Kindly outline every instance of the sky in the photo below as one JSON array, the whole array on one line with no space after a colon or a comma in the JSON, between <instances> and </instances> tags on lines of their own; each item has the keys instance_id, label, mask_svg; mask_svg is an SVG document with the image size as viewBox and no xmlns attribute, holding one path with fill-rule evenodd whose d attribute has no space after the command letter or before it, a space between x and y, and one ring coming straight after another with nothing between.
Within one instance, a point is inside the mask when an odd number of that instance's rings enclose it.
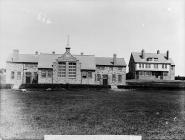
<instances>
[{"instance_id":1,"label":"sky","mask_svg":"<svg viewBox=\"0 0 185 140\"><path fill-rule=\"evenodd\" d=\"M46 53L50 53L54 51L57 53L64 53L68 34L70 37L71 54L79 54L82 52L85 54L89 54L106 57L112 57L114 52L119 57L124 57L126 62L128 65L131 52L140 52L143 48L146 52L155 53L159 49L161 53L165 53L168 49L170 56L176 64L176 75L180 75L185 76L185 25L185 4L184 0L0 0L0 67L5 67L6 57L15 49L19 49L19 53L35 53L35 51Z\"/></svg>"}]
</instances>

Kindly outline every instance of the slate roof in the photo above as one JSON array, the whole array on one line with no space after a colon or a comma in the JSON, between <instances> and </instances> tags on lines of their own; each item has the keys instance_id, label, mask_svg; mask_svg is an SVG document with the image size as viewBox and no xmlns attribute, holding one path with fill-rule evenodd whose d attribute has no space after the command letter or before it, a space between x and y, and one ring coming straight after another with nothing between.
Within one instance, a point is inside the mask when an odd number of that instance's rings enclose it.
<instances>
[{"instance_id":1,"label":"slate roof","mask_svg":"<svg viewBox=\"0 0 185 140\"><path fill-rule=\"evenodd\" d=\"M20 62L33 63L38 63L39 55L31 54L19 54L18 58L17 59L13 59L12 55L9 56L7 60L7 62L18 62L22 63Z\"/></svg>"},{"instance_id":2,"label":"slate roof","mask_svg":"<svg viewBox=\"0 0 185 140\"><path fill-rule=\"evenodd\" d=\"M62 56L62 54L40 54L38 65L38 68L52 68L53 61L54 62L55 62L57 58ZM78 59L81 64L81 69L91 70L95 70L96 69L95 64L95 59L93 55L72 55Z\"/></svg>"},{"instance_id":3,"label":"slate roof","mask_svg":"<svg viewBox=\"0 0 185 140\"><path fill-rule=\"evenodd\" d=\"M124 58L117 58L116 61L117 61L115 65L113 63L113 58L111 57L96 57L96 65L102 65L117 66L126 66L126 64Z\"/></svg>"},{"instance_id":4,"label":"slate roof","mask_svg":"<svg viewBox=\"0 0 185 140\"><path fill-rule=\"evenodd\" d=\"M57 58L62 56L62 54L53 54L41 53L37 55L33 54L19 54L17 59L13 59L13 61L12 60L12 55L9 56L7 60L8 62L17 62L34 63L38 63L38 68L52 68L53 62L55 62ZM96 65L104 65L113 66L113 64L113 58L111 57L96 57L93 55L72 55L78 59L81 64L81 69L88 70L94 70L96 69ZM126 64L124 58L117 58L117 64L115 65L114 66L126 66Z\"/></svg>"},{"instance_id":5,"label":"slate roof","mask_svg":"<svg viewBox=\"0 0 185 140\"><path fill-rule=\"evenodd\" d=\"M170 57L167 61L166 57L166 54L159 53L161 54L153 53L145 53L145 57L143 60L141 57L141 53L137 52L132 52L131 54L133 57L135 62L146 63L164 63L168 64L175 65L172 59ZM158 58L158 61L154 61L150 62L152 61L147 61L147 57L148 59L149 57L156 58Z\"/></svg>"}]
</instances>

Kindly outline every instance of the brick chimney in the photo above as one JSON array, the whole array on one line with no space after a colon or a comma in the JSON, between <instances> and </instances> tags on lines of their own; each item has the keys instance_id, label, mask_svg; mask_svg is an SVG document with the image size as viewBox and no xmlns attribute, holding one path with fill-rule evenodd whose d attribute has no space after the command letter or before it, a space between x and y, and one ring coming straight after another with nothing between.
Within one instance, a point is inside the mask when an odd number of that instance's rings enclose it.
<instances>
[{"instance_id":1,"label":"brick chimney","mask_svg":"<svg viewBox=\"0 0 185 140\"><path fill-rule=\"evenodd\" d=\"M81 55L84 55L83 51L82 53L81 51Z\"/></svg>"},{"instance_id":2,"label":"brick chimney","mask_svg":"<svg viewBox=\"0 0 185 140\"><path fill-rule=\"evenodd\" d=\"M160 54L160 50L157 50L157 54Z\"/></svg>"},{"instance_id":3,"label":"brick chimney","mask_svg":"<svg viewBox=\"0 0 185 140\"><path fill-rule=\"evenodd\" d=\"M143 48L141 51L141 58L144 59L145 57L145 52Z\"/></svg>"},{"instance_id":4,"label":"brick chimney","mask_svg":"<svg viewBox=\"0 0 185 140\"><path fill-rule=\"evenodd\" d=\"M52 54L55 54L55 51L52 51Z\"/></svg>"},{"instance_id":5,"label":"brick chimney","mask_svg":"<svg viewBox=\"0 0 185 140\"><path fill-rule=\"evenodd\" d=\"M113 64L116 65L117 63L117 55L115 54L113 54Z\"/></svg>"},{"instance_id":6,"label":"brick chimney","mask_svg":"<svg viewBox=\"0 0 185 140\"><path fill-rule=\"evenodd\" d=\"M166 54L166 58L168 61L169 57L169 50L167 50Z\"/></svg>"},{"instance_id":7,"label":"brick chimney","mask_svg":"<svg viewBox=\"0 0 185 140\"><path fill-rule=\"evenodd\" d=\"M14 49L13 52L12 62L13 61L17 61L19 57L19 50L18 49Z\"/></svg>"}]
</instances>

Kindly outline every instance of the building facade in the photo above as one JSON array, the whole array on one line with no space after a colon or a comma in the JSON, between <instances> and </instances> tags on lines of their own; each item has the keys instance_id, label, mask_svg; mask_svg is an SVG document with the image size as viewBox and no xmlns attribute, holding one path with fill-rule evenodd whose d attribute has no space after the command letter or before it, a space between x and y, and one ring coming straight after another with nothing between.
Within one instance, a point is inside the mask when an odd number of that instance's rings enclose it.
<instances>
[{"instance_id":1,"label":"building facade","mask_svg":"<svg viewBox=\"0 0 185 140\"><path fill-rule=\"evenodd\" d=\"M142 49L141 53L137 52L132 52L130 57L129 64L129 71L128 75L129 79L134 79L153 80L174 80L175 76L175 65L171 58L169 58L169 51L168 51L164 54L160 53L159 49L158 51L157 49L157 53L145 53L144 49L143 51Z\"/></svg>"},{"instance_id":2,"label":"building facade","mask_svg":"<svg viewBox=\"0 0 185 140\"><path fill-rule=\"evenodd\" d=\"M19 50L14 50L10 56L7 61L6 69L7 73L6 79L7 83L12 84L18 85L25 84L56 84L86 84L109 85L124 85L126 80L126 66L124 58L117 58L115 53L113 57L96 57L93 55L86 55L82 54L78 55L72 55L70 51L70 47L66 47L66 50L64 54L56 54L53 51L51 54L41 53L36 52L35 54L19 54Z\"/></svg>"}]
</instances>

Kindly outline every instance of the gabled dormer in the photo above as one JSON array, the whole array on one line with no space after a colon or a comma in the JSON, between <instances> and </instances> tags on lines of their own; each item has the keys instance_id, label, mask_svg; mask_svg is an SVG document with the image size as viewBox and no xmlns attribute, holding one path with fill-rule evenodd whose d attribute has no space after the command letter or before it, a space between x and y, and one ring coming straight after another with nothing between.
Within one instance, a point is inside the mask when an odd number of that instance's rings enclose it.
<instances>
[{"instance_id":1,"label":"gabled dormer","mask_svg":"<svg viewBox=\"0 0 185 140\"><path fill-rule=\"evenodd\" d=\"M66 47L66 52L60 57L58 57L58 62L74 61L72 62L76 61L78 60L73 56L71 55L70 51L70 47Z\"/></svg>"}]
</instances>

